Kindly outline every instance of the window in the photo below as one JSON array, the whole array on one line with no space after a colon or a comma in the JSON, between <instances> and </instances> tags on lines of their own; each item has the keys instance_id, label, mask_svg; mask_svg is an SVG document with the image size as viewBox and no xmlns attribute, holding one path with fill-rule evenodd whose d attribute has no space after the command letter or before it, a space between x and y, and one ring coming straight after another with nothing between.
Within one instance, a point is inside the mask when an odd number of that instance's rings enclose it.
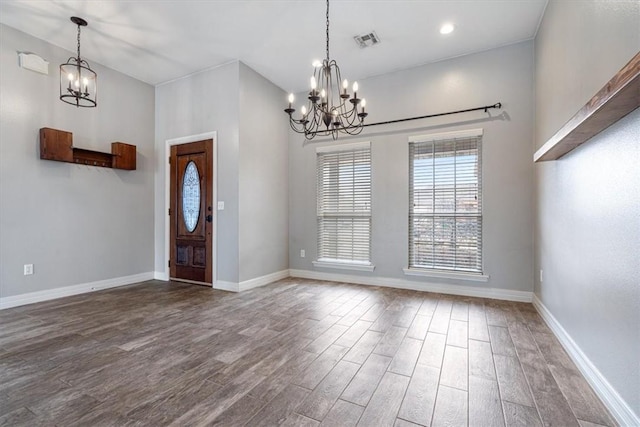
<instances>
[{"instance_id":1,"label":"window","mask_svg":"<svg viewBox=\"0 0 640 427\"><path fill-rule=\"evenodd\" d=\"M436 270L466 273L482 274L482 200L481 148L482 130L469 131L410 138L409 147L409 167L410 171L409 198L409 269Z\"/></svg>"},{"instance_id":2,"label":"window","mask_svg":"<svg viewBox=\"0 0 640 427\"><path fill-rule=\"evenodd\" d=\"M371 226L371 160L370 143L347 144L337 147L322 147L317 149L317 210L318 232L318 261L314 265L325 266L329 264L370 266Z\"/></svg>"}]
</instances>

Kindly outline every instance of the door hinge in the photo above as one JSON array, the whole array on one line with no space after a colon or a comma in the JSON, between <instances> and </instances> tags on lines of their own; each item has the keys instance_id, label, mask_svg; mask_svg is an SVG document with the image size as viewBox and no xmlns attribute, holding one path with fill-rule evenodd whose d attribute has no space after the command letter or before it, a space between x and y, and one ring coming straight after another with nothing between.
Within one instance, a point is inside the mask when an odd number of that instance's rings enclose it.
<instances>
[{"instance_id":1,"label":"door hinge","mask_svg":"<svg viewBox=\"0 0 640 427\"><path fill-rule=\"evenodd\" d=\"M170 260L168 260L168 267L172 266L170 264Z\"/></svg>"},{"instance_id":2,"label":"door hinge","mask_svg":"<svg viewBox=\"0 0 640 427\"><path fill-rule=\"evenodd\" d=\"M168 163L171 164L171 157L168 157Z\"/></svg>"},{"instance_id":3,"label":"door hinge","mask_svg":"<svg viewBox=\"0 0 640 427\"><path fill-rule=\"evenodd\" d=\"M171 215L171 211L169 207L168 209L168 215L170 216Z\"/></svg>"}]
</instances>

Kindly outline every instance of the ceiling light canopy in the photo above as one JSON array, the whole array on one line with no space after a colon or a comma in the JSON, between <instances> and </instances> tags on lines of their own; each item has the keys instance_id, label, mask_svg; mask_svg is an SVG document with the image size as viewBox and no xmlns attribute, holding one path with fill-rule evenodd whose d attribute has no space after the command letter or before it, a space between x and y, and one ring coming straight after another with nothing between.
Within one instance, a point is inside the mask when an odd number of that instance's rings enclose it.
<instances>
[{"instance_id":1,"label":"ceiling light canopy","mask_svg":"<svg viewBox=\"0 0 640 427\"><path fill-rule=\"evenodd\" d=\"M446 23L442 25L440 29L440 34L442 34L444 35L452 33L454 31L455 27L452 23Z\"/></svg>"},{"instance_id":2,"label":"ceiling light canopy","mask_svg":"<svg viewBox=\"0 0 640 427\"><path fill-rule=\"evenodd\" d=\"M77 25L77 57L70 57L66 63L60 65L60 99L64 102L80 107L97 107L97 75L90 67L87 61L81 59L80 52L80 37L81 27L89 25L84 19L77 17L71 17L70 20Z\"/></svg>"},{"instance_id":3,"label":"ceiling light canopy","mask_svg":"<svg viewBox=\"0 0 640 427\"><path fill-rule=\"evenodd\" d=\"M302 106L300 119L295 119L292 114L296 111L293 107L294 98L293 93L289 95L289 105L284 111L288 114L291 128L296 132L304 134L307 140L313 139L316 135L331 136L336 139L340 133L356 135L362 131L364 118L369 114L365 112L366 100L358 98L358 83L354 82L352 88L353 94L349 93L349 82L341 77L340 70L335 60L330 60L329 49L329 0L326 0L326 60L313 62L314 72L310 80L310 91L308 97L308 106Z\"/></svg>"}]
</instances>

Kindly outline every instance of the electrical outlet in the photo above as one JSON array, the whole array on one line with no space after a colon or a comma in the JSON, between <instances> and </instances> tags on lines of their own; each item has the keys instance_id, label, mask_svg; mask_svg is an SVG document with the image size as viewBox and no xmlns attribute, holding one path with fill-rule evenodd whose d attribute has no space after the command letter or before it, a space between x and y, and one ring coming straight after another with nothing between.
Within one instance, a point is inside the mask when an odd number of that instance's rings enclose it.
<instances>
[{"instance_id":1,"label":"electrical outlet","mask_svg":"<svg viewBox=\"0 0 640 427\"><path fill-rule=\"evenodd\" d=\"M300 256L301 258L305 258L306 254L305 250L303 249L301 249L300 252Z\"/></svg>"},{"instance_id":2,"label":"electrical outlet","mask_svg":"<svg viewBox=\"0 0 640 427\"><path fill-rule=\"evenodd\" d=\"M217 210L224 210L224 201L218 201L217 204Z\"/></svg>"},{"instance_id":3,"label":"electrical outlet","mask_svg":"<svg viewBox=\"0 0 640 427\"><path fill-rule=\"evenodd\" d=\"M33 273L33 264L25 264L24 267L24 275L32 275Z\"/></svg>"},{"instance_id":4,"label":"electrical outlet","mask_svg":"<svg viewBox=\"0 0 640 427\"><path fill-rule=\"evenodd\" d=\"M540 269L539 280L542 284L543 280L543 271L544 270Z\"/></svg>"}]
</instances>

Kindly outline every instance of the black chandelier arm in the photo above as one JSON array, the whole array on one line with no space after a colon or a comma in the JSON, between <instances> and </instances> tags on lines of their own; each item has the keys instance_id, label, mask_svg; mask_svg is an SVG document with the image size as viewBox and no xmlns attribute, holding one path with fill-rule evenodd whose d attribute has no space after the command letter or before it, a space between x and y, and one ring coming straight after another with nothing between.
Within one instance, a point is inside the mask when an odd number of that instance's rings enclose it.
<instances>
[{"instance_id":1,"label":"black chandelier arm","mask_svg":"<svg viewBox=\"0 0 640 427\"><path fill-rule=\"evenodd\" d=\"M310 125L308 120L309 114L305 115L301 119L297 119L293 118L292 114L289 112L289 121L291 129L298 133L303 133L306 135L310 133L310 128L316 127L315 122L317 119L314 114L313 120Z\"/></svg>"},{"instance_id":2,"label":"black chandelier arm","mask_svg":"<svg viewBox=\"0 0 640 427\"><path fill-rule=\"evenodd\" d=\"M354 127L338 128L334 131L339 132L337 131L353 136L357 135L361 133L363 129L363 127L359 126L358 127Z\"/></svg>"},{"instance_id":3,"label":"black chandelier arm","mask_svg":"<svg viewBox=\"0 0 640 427\"><path fill-rule=\"evenodd\" d=\"M367 114L363 112L358 112L359 99L357 102L352 102L352 108L346 111L344 102L338 109L337 107L330 111L326 107L326 103L310 102L308 113L299 119L292 117L296 109L290 108L284 110L290 117L290 126L296 133L304 133L307 139L320 135L327 136L331 134L335 140L339 132L351 135L358 135L362 130L362 123ZM324 121L325 116L330 116L331 118L328 124ZM335 110L337 114L331 114ZM315 95L312 91L311 96Z\"/></svg>"},{"instance_id":4,"label":"black chandelier arm","mask_svg":"<svg viewBox=\"0 0 640 427\"><path fill-rule=\"evenodd\" d=\"M90 69L90 64L85 60L80 58L74 57L70 57L64 65L82 66L82 67Z\"/></svg>"},{"instance_id":5,"label":"black chandelier arm","mask_svg":"<svg viewBox=\"0 0 640 427\"><path fill-rule=\"evenodd\" d=\"M300 129L295 126L296 122L294 120L290 120L289 124L290 124L291 129L297 133L301 133L305 131L302 129Z\"/></svg>"}]
</instances>

